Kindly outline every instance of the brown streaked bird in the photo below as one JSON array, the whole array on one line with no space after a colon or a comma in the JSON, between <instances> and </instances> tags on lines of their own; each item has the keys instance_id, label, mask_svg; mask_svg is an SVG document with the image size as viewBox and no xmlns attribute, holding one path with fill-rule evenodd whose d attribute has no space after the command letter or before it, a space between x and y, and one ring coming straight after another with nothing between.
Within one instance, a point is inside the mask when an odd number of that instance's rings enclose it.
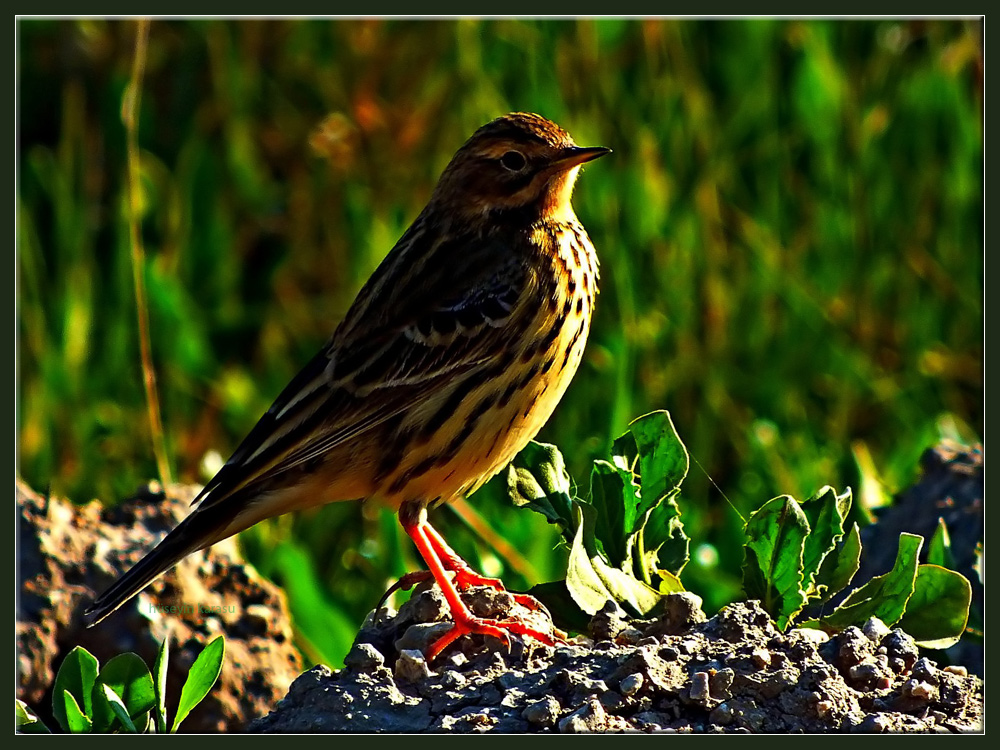
<instances>
[{"instance_id":1,"label":"brown streaked bird","mask_svg":"<svg viewBox=\"0 0 1000 750\"><path fill-rule=\"evenodd\" d=\"M510 113L483 126L459 149L440 178L428 204L369 279L328 343L283 391L222 468L195 499L193 511L150 552L97 599L85 613L88 626L95 625L187 555L237 533L266 518L334 501L369 499L392 507L430 570L449 604L455 625L428 649L428 660L464 633L481 633L508 641L507 631L551 644L553 638L518 621L475 618L459 596L458 587L501 584L476 574L447 545L427 521L427 510L478 488L509 463L548 420L581 362L597 293L598 261L589 237L572 210L571 195L581 165L610 152L606 147L582 148L560 127L537 114Z\"/></svg>"}]
</instances>

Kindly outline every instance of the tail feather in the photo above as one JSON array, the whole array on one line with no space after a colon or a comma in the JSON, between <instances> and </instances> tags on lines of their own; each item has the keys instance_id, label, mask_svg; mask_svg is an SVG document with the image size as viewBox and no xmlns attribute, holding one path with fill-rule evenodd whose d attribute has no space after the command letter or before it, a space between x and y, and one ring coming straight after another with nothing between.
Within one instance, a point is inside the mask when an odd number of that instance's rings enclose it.
<instances>
[{"instance_id":1,"label":"tail feather","mask_svg":"<svg viewBox=\"0 0 1000 750\"><path fill-rule=\"evenodd\" d=\"M86 627L93 627L135 596L160 575L173 567L186 556L215 542L214 534L209 534L205 531L217 532L210 523L206 526L203 518L194 524L190 522L200 515L197 511L182 522L161 541L158 545L95 600L82 614Z\"/></svg>"}]
</instances>

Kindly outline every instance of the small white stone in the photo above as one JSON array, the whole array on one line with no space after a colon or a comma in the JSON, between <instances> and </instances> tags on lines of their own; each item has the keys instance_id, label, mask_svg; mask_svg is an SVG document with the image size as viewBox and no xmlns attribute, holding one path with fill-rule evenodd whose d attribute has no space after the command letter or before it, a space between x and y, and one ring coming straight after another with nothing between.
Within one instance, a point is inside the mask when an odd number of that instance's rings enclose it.
<instances>
[{"instance_id":1,"label":"small white stone","mask_svg":"<svg viewBox=\"0 0 1000 750\"><path fill-rule=\"evenodd\" d=\"M763 648L759 648L752 651L751 656L752 661L758 669L764 669L770 666L772 661L771 651Z\"/></svg>"},{"instance_id":2,"label":"small white stone","mask_svg":"<svg viewBox=\"0 0 1000 750\"><path fill-rule=\"evenodd\" d=\"M823 644L829 640L829 635L822 630L813 628L796 628L789 632L789 636L796 636L806 641L816 644Z\"/></svg>"},{"instance_id":3,"label":"small white stone","mask_svg":"<svg viewBox=\"0 0 1000 750\"><path fill-rule=\"evenodd\" d=\"M936 687L927 682L915 679L910 679L904 684L903 691L906 694L914 698L929 701L937 699L938 695L938 691Z\"/></svg>"},{"instance_id":4,"label":"small white stone","mask_svg":"<svg viewBox=\"0 0 1000 750\"><path fill-rule=\"evenodd\" d=\"M427 679L431 673L422 652L417 650L403 649L395 664L394 673L396 679L404 682L415 683Z\"/></svg>"}]
</instances>

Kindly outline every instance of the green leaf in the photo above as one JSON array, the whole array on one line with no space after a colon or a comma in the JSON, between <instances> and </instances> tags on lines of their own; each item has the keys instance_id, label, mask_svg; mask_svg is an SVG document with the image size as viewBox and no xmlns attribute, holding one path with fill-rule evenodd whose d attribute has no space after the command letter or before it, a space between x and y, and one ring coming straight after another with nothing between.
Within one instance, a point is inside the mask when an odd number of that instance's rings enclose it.
<instances>
[{"instance_id":1,"label":"green leaf","mask_svg":"<svg viewBox=\"0 0 1000 750\"><path fill-rule=\"evenodd\" d=\"M138 731L132 721L128 711L122 699L110 685L102 683L100 684L103 698L107 703L112 713L121 723L124 728L130 733L136 734Z\"/></svg>"},{"instance_id":2,"label":"green leaf","mask_svg":"<svg viewBox=\"0 0 1000 750\"><path fill-rule=\"evenodd\" d=\"M889 573L873 578L864 585L851 593L840 606L822 620L823 624L838 631L851 625L860 626L871 617L879 617L889 628L897 623L905 611L907 602L913 593L917 572L919 552L923 542L923 537L902 532L899 539L899 545L893 569Z\"/></svg>"},{"instance_id":3,"label":"green leaf","mask_svg":"<svg viewBox=\"0 0 1000 750\"><path fill-rule=\"evenodd\" d=\"M635 463L631 459L633 447L637 456L641 490L641 502L637 510L637 517L640 522L644 522L646 514L662 501L677 491L687 474L689 467L688 454L676 431L668 412L660 410L641 416L630 423L628 433L615 441L613 448L616 466L620 455L623 461L631 462L632 466L622 468L633 468Z\"/></svg>"},{"instance_id":4,"label":"green leaf","mask_svg":"<svg viewBox=\"0 0 1000 750\"><path fill-rule=\"evenodd\" d=\"M808 595L818 596L815 586L818 573L824 560L843 536L843 525L851 506L852 496L849 488L839 496L831 486L825 486L801 505L809 525L810 530L805 540L803 552L803 588Z\"/></svg>"},{"instance_id":5,"label":"green leaf","mask_svg":"<svg viewBox=\"0 0 1000 750\"><path fill-rule=\"evenodd\" d=\"M562 456L556 446L532 441L516 456L508 467L507 480L508 492L515 505L528 507L542 514L550 522L559 526L567 542L572 542L575 527L570 479Z\"/></svg>"},{"instance_id":6,"label":"green leaf","mask_svg":"<svg viewBox=\"0 0 1000 750\"><path fill-rule=\"evenodd\" d=\"M959 641L967 625L972 595L971 584L963 575L937 565L925 564L918 567L913 593L906 605L906 611L896 625L915 638L918 645L926 648L941 649L948 648Z\"/></svg>"},{"instance_id":7,"label":"green leaf","mask_svg":"<svg viewBox=\"0 0 1000 750\"><path fill-rule=\"evenodd\" d=\"M175 733L181 724L191 711L195 707L206 697L221 673L225 652L225 644L223 636L219 636L209 643L199 655L192 666L182 689L176 715L170 733Z\"/></svg>"},{"instance_id":8,"label":"green leaf","mask_svg":"<svg viewBox=\"0 0 1000 750\"><path fill-rule=\"evenodd\" d=\"M951 550L951 546L950 537L944 519L939 517L938 524L932 537L929 544L927 556L927 563L951 569L955 567L954 559Z\"/></svg>"},{"instance_id":9,"label":"green leaf","mask_svg":"<svg viewBox=\"0 0 1000 750\"><path fill-rule=\"evenodd\" d=\"M585 612L579 607L567 588L565 580L537 584L529 589L526 593L537 599L544 604L551 614L555 625L564 631L586 632L592 616Z\"/></svg>"},{"instance_id":10,"label":"green leaf","mask_svg":"<svg viewBox=\"0 0 1000 750\"><path fill-rule=\"evenodd\" d=\"M618 567L623 567L629 556L629 543L635 521L638 500L638 489L633 483L631 474L606 461L595 460L592 467L590 503L596 511L595 536L610 563Z\"/></svg>"},{"instance_id":11,"label":"green leaf","mask_svg":"<svg viewBox=\"0 0 1000 750\"><path fill-rule=\"evenodd\" d=\"M62 701L64 708L63 713L66 722L64 728L67 732L74 733L87 733L91 732L92 726L92 721L80 708L74 696L65 688L62 692Z\"/></svg>"},{"instance_id":12,"label":"green leaf","mask_svg":"<svg viewBox=\"0 0 1000 750\"><path fill-rule=\"evenodd\" d=\"M71 731L67 723L66 705L62 697L64 690L72 695L78 708L82 705L82 712L88 719L93 716L92 692L98 673L99 664L97 659L84 648L77 646L69 652L60 666L55 680L53 694L53 716L64 731Z\"/></svg>"},{"instance_id":13,"label":"green leaf","mask_svg":"<svg viewBox=\"0 0 1000 750\"><path fill-rule=\"evenodd\" d=\"M608 564L597 549L594 534L596 511L590 506L581 503L577 508L581 516L570 552L566 582L567 589L580 609L590 615L596 614L610 598L614 600L624 609L635 616L640 616L649 612L662 597L656 590L625 572Z\"/></svg>"},{"instance_id":14,"label":"green leaf","mask_svg":"<svg viewBox=\"0 0 1000 750\"><path fill-rule=\"evenodd\" d=\"M680 493L675 491L650 511L642 531L644 551L648 558L646 562L647 569L668 571L675 576L679 576L689 559L689 541L680 518L680 509L676 500Z\"/></svg>"},{"instance_id":15,"label":"green leaf","mask_svg":"<svg viewBox=\"0 0 1000 750\"><path fill-rule=\"evenodd\" d=\"M677 434L668 412L656 411L638 418L630 424L629 431L614 441L612 452L612 463L621 472L625 485L626 512L622 524L628 537L625 545L626 557L631 558L634 576L650 582L660 569L678 575L688 560L688 539L684 533L676 500L680 486L688 470L689 461L687 452Z\"/></svg>"},{"instance_id":16,"label":"green leaf","mask_svg":"<svg viewBox=\"0 0 1000 750\"><path fill-rule=\"evenodd\" d=\"M846 587L860 568L861 542L858 524L854 523L851 530L837 548L826 556L815 579L814 586L820 603L826 602Z\"/></svg>"},{"instance_id":17,"label":"green leaf","mask_svg":"<svg viewBox=\"0 0 1000 750\"><path fill-rule=\"evenodd\" d=\"M147 666L138 655L128 652L114 657L101 670L96 683L111 688L119 698L131 718L136 719L155 706L155 695L152 677ZM106 697L106 692L94 690L94 731L103 732L112 729L117 713Z\"/></svg>"},{"instance_id":18,"label":"green leaf","mask_svg":"<svg viewBox=\"0 0 1000 750\"><path fill-rule=\"evenodd\" d=\"M154 667L154 683L156 731L161 734L166 733L167 720L166 697L166 682L169 658L169 636L165 636L159 648Z\"/></svg>"},{"instance_id":19,"label":"green leaf","mask_svg":"<svg viewBox=\"0 0 1000 750\"><path fill-rule=\"evenodd\" d=\"M807 600L802 589L804 543L810 529L806 517L798 503L790 496L784 495L768 501L749 518L745 527L747 541L744 546L745 560L743 570L744 590L749 598L759 599L765 609L775 620L777 627L783 630L793 616L801 610Z\"/></svg>"},{"instance_id":20,"label":"green leaf","mask_svg":"<svg viewBox=\"0 0 1000 750\"><path fill-rule=\"evenodd\" d=\"M51 732L42 721L38 718L27 704L19 699L15 699L15 709L16 731L20 733L29 734L47 734Z\"/></svg>"}]
</instances>

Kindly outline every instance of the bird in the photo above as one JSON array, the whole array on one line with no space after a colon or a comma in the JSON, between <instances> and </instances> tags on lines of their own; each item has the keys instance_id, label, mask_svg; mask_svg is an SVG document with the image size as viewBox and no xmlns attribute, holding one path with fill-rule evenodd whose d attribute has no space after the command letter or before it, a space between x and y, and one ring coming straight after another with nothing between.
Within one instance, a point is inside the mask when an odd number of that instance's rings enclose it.
<instances>
[{"instance_id":1,"label":"bird","mask_svg":"<svg viewBox=\"0 0 1000 750\"><path fill-rule=\"evenodd\" d=\"M429 662L460 636L473 633L496 637L510 646L509 633L554 646L553 636L515 619L495 620L474 616L458 592L479 584L502 588L500 581L478 574L453 551L428 521L428 512L457 497L469 495L506 466L547 422L581 363L598 292L599 262L591 241L570 202L581 166L611 152L607 147L578 147L567 131L539 114L513 111L478 128L447 164L424 208L366 282L328 342L289 383L227 461L192 501L193 509L159 544L100 595L84 612L84 623L91 628L184 558L271 517L336 501L363 500L391 507L428 568L407 580L434 579L444 595L454 624L425 653Z\"/></svg>"}]
</instances>

